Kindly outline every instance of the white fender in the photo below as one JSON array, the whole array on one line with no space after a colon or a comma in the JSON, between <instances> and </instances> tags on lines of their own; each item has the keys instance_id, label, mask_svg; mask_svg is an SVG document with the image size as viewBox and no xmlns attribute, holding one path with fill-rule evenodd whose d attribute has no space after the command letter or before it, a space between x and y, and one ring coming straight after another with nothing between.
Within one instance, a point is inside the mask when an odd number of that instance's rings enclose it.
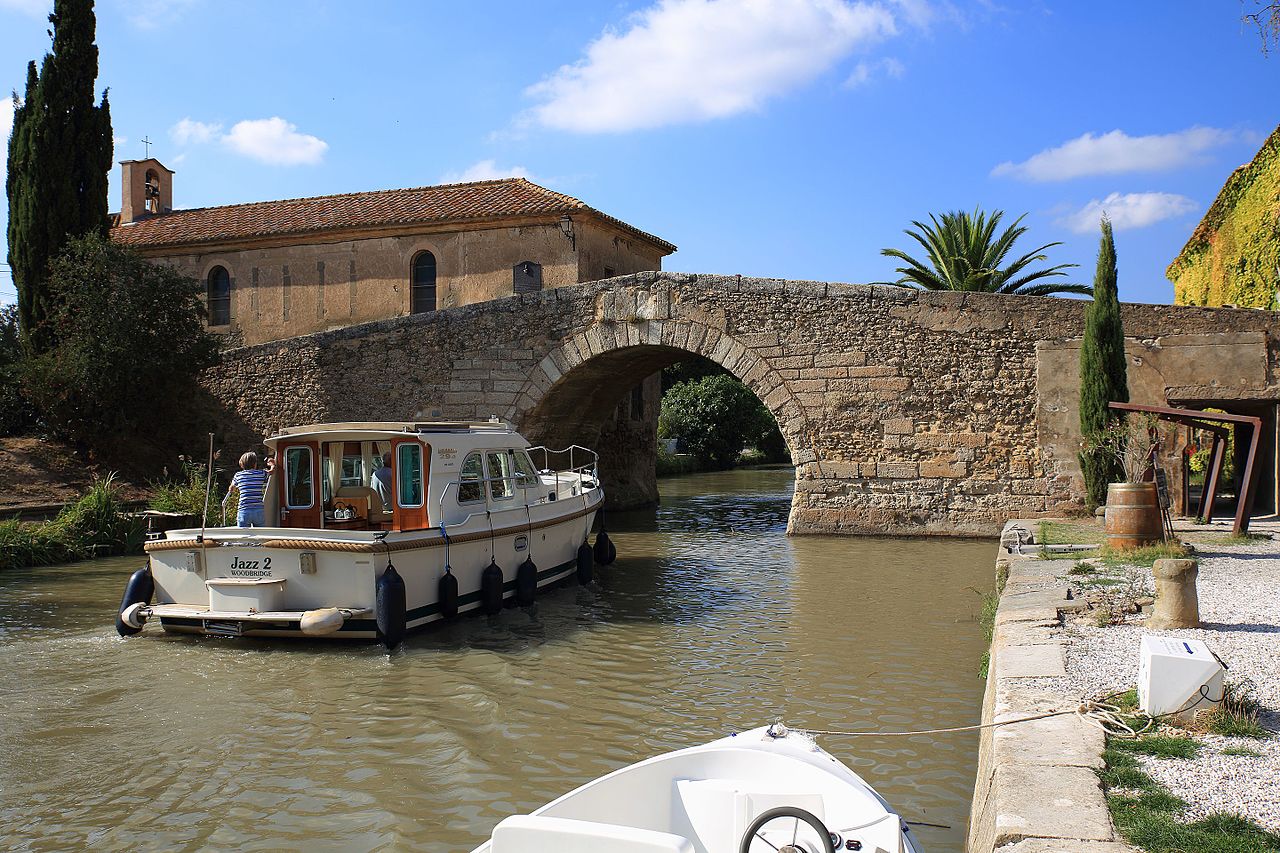
<instances>
[{"instance_id":1,"label":"white fender","mask_svg":"<svg viewBox=\"0 0 1280 853\"><path fill-rule=\"evenodd\" d=\"M135 602L124 609L120 615L122 621L131 628L140 629L144 626L149 614L146 602Z\"/></svg>"},{"instance_id":2,"label":"white fender","mask_svg":"<svg viewBox=\"0 0 1280 853\"><path fill-rule=\"evenodd\" d=\"M304 612L300 621L300 628L303 633L310 636L322 636L334 633L340 629L344 623L344 617L338 609L333 607L312 610Z\"/></svg>"}]
</instances>

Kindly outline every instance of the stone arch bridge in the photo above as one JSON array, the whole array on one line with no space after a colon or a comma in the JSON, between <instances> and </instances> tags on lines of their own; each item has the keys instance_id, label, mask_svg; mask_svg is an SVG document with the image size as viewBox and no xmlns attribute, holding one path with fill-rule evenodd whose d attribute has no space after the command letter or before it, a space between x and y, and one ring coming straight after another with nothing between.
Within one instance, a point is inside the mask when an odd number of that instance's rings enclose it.
<instances>
[{"instance_id":1,"label":"stone arch bridge","mask_svg":"<svg viewBox=\"0 0 1280 853\"><path fill-rule=\"evenodd\" d=\"M218 429L231 446L247 446L280 426L321 421L504 417L536 444L601 444L605 489L636 500L655 496L653 412L628 425L625 405L645 378L693 352L720 364L748 385L775 415L798 469L789 529L794 533L993 534L1007 517L1026 517L1080 508L1074 387L1085 303L1074 300L913 291L899 288L651 272L362 325L230 351L204 383L220 406ZM1133 398L1138 402L1280 399L1275 382L1277 314L1260 311L1129 305L1124 307Z\"/></svg>"}]
</instances>

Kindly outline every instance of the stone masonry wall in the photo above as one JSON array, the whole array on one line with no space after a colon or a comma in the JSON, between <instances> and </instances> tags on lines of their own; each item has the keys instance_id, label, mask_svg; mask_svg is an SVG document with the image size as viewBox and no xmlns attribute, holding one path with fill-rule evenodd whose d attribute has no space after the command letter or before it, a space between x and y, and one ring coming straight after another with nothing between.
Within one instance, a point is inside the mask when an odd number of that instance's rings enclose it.
<instances>
[{"instance_id":1,"label":"stone masonry wall","mask_svg":"<svg viewBox=\"0 0 1280 853\"><path fill-rule=\"evenodd\" d=\"M1085 303L1076 300L912 291L897 288L650 272L414 316L404 317L236 350L207 379L205 387L229 409L225 434L244 444L283 426L312 421L506 417L535 442L592 444L631 388L656 371L695 352L721 364L750 386L775 415L799 468L789 529L796 533L828 532L992 535L1007 518L1057 514L1079 507L1073 453L1045 454L1039 432L1039 345L1079 337ZM1149 360L1168 360L1164 386L1234 384L1228 373L1246 361L1262 385L1249 393L1275 397L1275 313L1128 304L1124 317L1127 331ZM1203 364L1192 381L1180 382L1178 348L1226 333L1248 332L1219 377ZM1056 435L1056 444L1070 446L1071 436Z\"/></svg>"}]
</instances>

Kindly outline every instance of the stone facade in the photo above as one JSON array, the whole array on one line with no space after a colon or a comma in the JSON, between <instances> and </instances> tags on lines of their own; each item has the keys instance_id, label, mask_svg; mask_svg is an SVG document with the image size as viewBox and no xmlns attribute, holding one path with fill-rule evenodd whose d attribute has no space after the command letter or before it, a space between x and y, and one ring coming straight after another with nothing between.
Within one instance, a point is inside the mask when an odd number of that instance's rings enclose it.
<instances>
[{"instance_id":1,"label":"stone facade","mask_svg":"<svg viewBox=\"0 0 1280 853\"><path fill-rule=\"evenodd\" d=\"M1061 299L912 291L898 288L646 272L620 278L373 323L231 351L205 384L226 410L220 432L237 448L285 425L331 420L505 417L535 443L597 445L614 468L626 467L636 436L605 432L633 387L665 366L695 353L717 362L750 386L776 417L798 467L791 532L993 535L1007 518L1061 514L1081 508L1074 401L1063 389L1073 386L1077 362L1061 353L1082 331L1085 302ZM1276 315L1269 312L1125 305L1123 322L1130 336L1131 370L1151 371L1134 389L1134 402L1164 403L1170 391L1191 386L1234 387L1259 399L1276 399ZM1215 346L1220 356L1206 361L1188 356L1188 348Z\"/></svg>"},{"instance_id":2,"label":"stone facade","mask_svg":"<svg viewBox=\"0 0 1280 853\"><path fill-rule=\"evenodd\" d=\"M391 236L367 236L330 242L300 242L289 245L205 248L197 252L147 252L156 261L172 265L184 274L205 282L215 267L225 267L231 278L230 323L210 328L248 345L411 314L411 265L419 252L430 251L437 263L436 304L440 310L513 295L513 266L526 260L540 264L544 290L622 274L661 269L661 255L600 224L578 221L575 245L567 240L556 222Z\"/></svg>"}]
</instances>

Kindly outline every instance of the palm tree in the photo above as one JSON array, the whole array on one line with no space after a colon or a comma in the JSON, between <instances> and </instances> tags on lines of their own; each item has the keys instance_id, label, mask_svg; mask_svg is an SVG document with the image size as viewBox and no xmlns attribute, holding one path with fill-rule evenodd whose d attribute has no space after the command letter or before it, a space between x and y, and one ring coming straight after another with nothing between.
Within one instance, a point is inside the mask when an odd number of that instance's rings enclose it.
<instances>
[{"instance_id":1,"label":"palm tree","mask_svg":"<svg viewBox=\"0 0 1280 853\"><path fill-rule=\"evenodd\" d=\"M905 233L918 242L928 252L928 265L897 249L884 248L881 254L904 261L906 265L895 270L902 275L896 285L931 290L975 291L1036 296L1069 293L1092 295L1092 289L1089 285L1042 281L1057 276L1066 276L1065 270L1078 265L1064 264L1026 272L1029 264L1048 260L1043 251L1062 243L1055 242L1044 245L1002 267L1014 243L1028 229L1020 224L1025 214L997 235L997 229L1004 211L995 211L989 216L976 208L973 214L957 211L942 214L941 221L930 213L931 227L919 221L913 221L916 230L905 229Z\"/></svg>"}]
</instances>

